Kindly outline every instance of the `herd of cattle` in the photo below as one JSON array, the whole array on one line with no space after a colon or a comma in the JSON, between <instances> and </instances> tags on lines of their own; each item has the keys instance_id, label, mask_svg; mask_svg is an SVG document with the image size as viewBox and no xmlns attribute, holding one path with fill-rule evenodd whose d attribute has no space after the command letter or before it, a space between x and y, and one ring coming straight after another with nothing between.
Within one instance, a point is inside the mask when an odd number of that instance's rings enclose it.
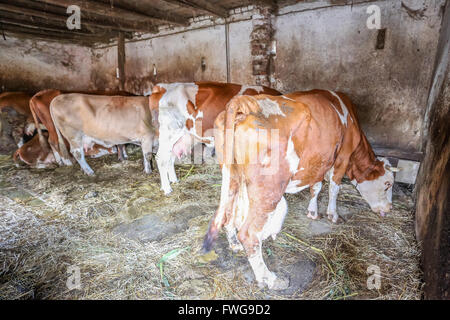
<instances>
[{"instance_id":1,"label":"herd of cattle","mask_svg":"<svg viewBox=\"0 0 450 320\"><path fill-rule=\"evenodd\" d=\"M189 154L194 146L200 144L215 148L215 153L222 170L222 181L219 207L212 219L203 244L204 251L210 250L221 229L224 228L232 251L245 250L259 286L267 285L271 289L282 289L288 287L288 281L269 271L263 259L261 249L262 241L271 236L275 238L282 226L287 210L284 193L296 193L309 187L311 194L307 215L313 219L319 218L317 200L325 176L329 181L329 201L327 211L328 218L336 224L338 217L336 202L342 178L346 175L374 211L383 215L391 210L395 167L391 167L388 161L377 159L358 122L355 109L348 97L342 93L320 90L282 94L272 88L213 82L156 84L149 96L135 96L125 92L64 92L57 90L43 90L32 96L18 92L7 92L0 95L0 109L11 108L24 116L20 129L14 131L18 140L37 131L33 138L19 147L14 154L14 161L38 168L59 165L72 165L76 160L87 175L94 174L84 157L98 157L106 154L117 153L120 160L126 159L125 143L141 145L145 173L152 173L152 151L157 150L156 161L161 181L161 189L167 195L171 193L171 184L177 181L174 165L175 160Z\"/></svg>"}]
</instances>

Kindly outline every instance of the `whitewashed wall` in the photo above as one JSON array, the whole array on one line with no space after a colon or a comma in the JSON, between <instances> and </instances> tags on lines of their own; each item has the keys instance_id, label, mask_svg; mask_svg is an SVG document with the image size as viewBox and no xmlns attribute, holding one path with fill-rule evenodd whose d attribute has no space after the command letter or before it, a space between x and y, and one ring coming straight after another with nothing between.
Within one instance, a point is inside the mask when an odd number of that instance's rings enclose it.
<instances>
[{"instance_id":1,"label":"whitewashed wall","mask_svg":"<svg viewBox=\"0 0 450 320\"><path fill-rule=\"evenodd\" d=\"M67 90L86 90L93 87L91 80L92 65L91 60L92 54L91 49L83 46L17 38L7 35L6 40L0 38L0 89L3 91L28 91L32 92L47 88L55 88Z\"/></svg>"},{"instance_id":2,"label":"whitewashed wall","mask_svg":"<svg viewBox=\"0 0 450 320\"><path fill-rule=\"evenodd\" d=\"M277 89L288 92L316 88L339 90L348 93L357 105L361 122L370 142L389 147L400 147L406 150L417 150L420 146L421 130L426 101L438 40L442 17L440 10L445 1L437 0L402 0L405 5L414 10L424 9L423 15L411 16L399 0L392 0L331 7L328 1L295 5L283 8L274 20L278 50L275 62L275 76ZM377 30L371 30L366 27L368 5L377 4L381 10L381 28L387 28L385 47L382 51L375 49Z\"/></svg>"}]
</instances>

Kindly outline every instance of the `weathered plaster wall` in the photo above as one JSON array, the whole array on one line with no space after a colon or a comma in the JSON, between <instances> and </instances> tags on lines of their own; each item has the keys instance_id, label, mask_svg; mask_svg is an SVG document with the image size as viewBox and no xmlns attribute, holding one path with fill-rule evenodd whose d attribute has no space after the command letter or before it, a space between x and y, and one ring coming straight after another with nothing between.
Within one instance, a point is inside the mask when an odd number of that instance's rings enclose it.
<instances>
[{"instance_id":1,"label":"weathered plaster wall","mask_svg":"<svg viewBox=\"0 0 450 320\"><path fill-rule=\"evenodd\" d=\"M128 42L125 47L126 53L126 63L125 67L126 79L125 88L130 91L142 94L151 88L152 83L163 82L182 82L208 80L226 81L225 36L224 26L215 26L209 28L201 29L154 38L137 42ZM95 50L96 60L96 69L95 82L99 87L111 83L118 85L115 68L117 67L117 47L108 48ZM201 64L203 57L206 68L203 70ZM156 67L156 76L153 74Z\"/></svg>"},{"instance_id":2,"label":"weathered plaster wall","mask_svg":"<svg viewBox=\"0 0 450 320\"><path fill-rule=\"evenodd\" d=\"M432 0L404 0L403 3L414 10L418 9L421 14L413 15L402 7L402 0L364 2L330 7L330 3L343 3L347 1L320 1L313 3L302 3L281 9L274 22L276 31L277 51L275 62L275 71L276 87L284 92L317 88L338 90L348 93L357 105L360 121L371 143L406 150L418 150L421 145L421 130L427 95L442 17L440 8L446 1ZM368 29L366 23L369 16L366 12L368 5L377 4L381 10L381 28L387 28L384 50L375 50L377 31Z\"/></svg>"},{"instance_id":3,"label":"weathered plaster wall","mask_svg":"<svg viewBox=\"0 0 450 320\"><path fill-rule=\"evenodd\" d=\"M276 15L264 14L260 7L251 6L235 9L229 20L229 81L248 84L269 83L284 92L317 88L340 90L348 93L357 106L361 123L371 143L381 146L413 151L420 151L426 101L438 39L444 0L394 0L364 1L330 0L299 2L299 3L281 8ZM227 81L226 41L224 20L210 17L196 17L189 27L163 27L157 35L141 35L141 40L126 42L125 89L138 94L147 93L155 82L166 82L207 80ZM120 83L116 77L117 48L113 46L90 48L26 40L10 39L0 42L0 82L7 90L38 89L53 87L64 89L117 89ZM381 10L381 27L387 30L384 50L375 50L378 30L367 29L367 6L377 4ZM277 51L273 61L266 56L272 39L276 41ZM275 34L257 31L262 26L269 26ZM203 57L205 68L200 65ZM270 70L266 75L262 70Z\"/></svg>"},{"instance_id":4,"label":"weathered plaster wall","mask_svg":"<svg viewBox=\"0 0 450 320\"><path fill-rule=\"evenodd\" d=\"M230 81L234 83L250 84L254 84L254 79L252 73L252 58L250 40L250 36L253 29L253 24L251 20L234 23L231 23L229 28L230 32L229 34L230 40L230 73L231 77Z\"/></svg>"},{"instance_id":5,"label":"weathered plaster wall","mask_svg":"<svg viewBox=\"0 0 450 320\"><path fill-rule=\"evenodd\" d=\"M263 56L270 48L270 36L263 36L258 43L259 29L266 19L258 7L251 6L233 11L229 31L229 54L230 82L253 84L262 81L266 84L272 83L276 88L284 92L317 88L339 90L348 93L357 106L361 123L371 144L411 151L421 150L422 128L428 91L442 17L442 7L446 0L403 0L379 1L361 1L331 0L320 0L281 7L277 15L271 15L270 25L275 32L272 39L276 41L277 53L270 67L272 74L259 74L262 69L267 69L268 58ZM222 20L214 20L207 18L197 18L188 29L163 29L156 37L126 44L126 90L141 94L149 90L154 82L164 82L207 80L227 81L225 27ZM116 76L117 56L115 47L95 49L93 81L98 88L118 86ZM378 31L367 29L367 6L377 4L381 10L381 28L387 28L384 50L375 50ZM202 72L201 63L203 57L207 68ZM154 65L158 75L153 75Z\"/></svg>"},{"instance_id":6,"label":"weathered plaster wall","mask_svg":"<svg viewBox=\"0 0 450 320\"><path fill-rule=\"evenodd\" d=\"M56 88L66 90L83 90L92 89L91 76L91 57L92 53L89 48L81 46L36 40L23 39L7 36L6 40L0 38L0 89L3 91L26 91L33 92L49 88Z\"/></svg>"},{"instance_id":7,"label":"weathered plaster wall","mask_svg":"<svg viewBox=\"0 0 450 320\"><path fill-rule=\"evenodd\" d=\"M187 29L179 28L161 29L158 35L142 35L143 40L126 42L126 63L125 67L126 79L125 89L140 94L148 91L153 84L160 82L183 82L208 80L227 82L226 34L223 20L213 20L209 17L195 18ZM253 5L236 11L229 26L230 74L230 82L245 83L253 84L250 38L253 26L251 19L253 12ZM93 80L98 87L118 85L115 68L117 67L117 47L113 46L94 48L94 62ZM206 67L202 70L202 57ZM156 67L156 76L153 74Z\"/></svg>"}]
</instances>

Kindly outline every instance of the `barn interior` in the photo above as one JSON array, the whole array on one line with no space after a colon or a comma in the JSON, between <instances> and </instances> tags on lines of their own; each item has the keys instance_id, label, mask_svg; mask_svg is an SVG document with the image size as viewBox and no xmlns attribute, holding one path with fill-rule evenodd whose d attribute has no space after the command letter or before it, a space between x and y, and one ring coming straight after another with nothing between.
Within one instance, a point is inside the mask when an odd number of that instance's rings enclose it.
<instances>
[{"instance_id":1,"label":"barn interior","mask_svg":"<svg viewBox=\"0 0 450 320\"><path fill-rule=\"evenodd\" d=\"M201 242L220 199L221 171L212 160L200 165L192 165L188 159L177 162L176 171L180 180L169 197L161 193L157 171L146 177L142 172L142 156L138 147L128 145L129 160L119 163L115 155L87 160L97 173L95 177L85 176L78 166L41 169L15 166L12 157L13 149L0 149L0 299L395 299L449 299L450 267L449 229L450 189L450 68L449 64L450 2L445 0L253 0L92 0L88 1L62 0L0 0L0 92L19 91L32 94L50 88L69 91L124 90L137 95L148 95L156 83L215 81L268 86L285 93L320 88L345 92L356 106L359 121L377 156L386 158L402 169L395 178L392 213L384 218L374 213L347 179L338 198L342 221L335 226L324 217L316 222L306 218L309 196L307 191L287 196L289 211L282 231L277 239L264 242L264 257L270 269L290 276L291 284L284 292L258 288L245 255L231 253L225 237L222 233L214 251L206 255L200 253ZM381 271L381 287L375 289L367 282L376 267ZM78 268L82 282L75 288L67 285L72 268ZM323 216L329 194L323 191L319 198L319 211ZM10 133L5 124L0 129L2 144ZM77 7L81 15L77 28Z\"/></svg>"}]
</instances>

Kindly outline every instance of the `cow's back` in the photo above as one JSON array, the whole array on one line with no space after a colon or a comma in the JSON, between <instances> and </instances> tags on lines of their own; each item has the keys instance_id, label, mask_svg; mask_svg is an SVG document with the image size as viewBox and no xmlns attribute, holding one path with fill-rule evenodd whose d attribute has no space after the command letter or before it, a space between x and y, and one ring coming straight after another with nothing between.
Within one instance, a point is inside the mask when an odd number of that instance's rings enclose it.
<instances>
[{"instance_id":1,"label":"cow's back","mask_svg":"<svg viewBox=\"0 0 450 320\"><path fill-rule=\"evenodd\" d=\"M216 117L224 110L231 99L238 95L256 95L260 94L277 95L281 95L281 93L277 90L262 86L248 86L231 83L211 82L197 82L195 84L198 86L198 90L195 103L198 111L203 113L202 123L203 135L207 129L208 130L213 128ZM193 111L189 110L187 111L191 112Z\"/></svg>"},{"instance_id":2,"label":"cow's back","mask_svg":"<svg viewBox=\"0 0 450 320\"><path fill-rule=\"evenodd\" d=\"M72 93L60 95L53 100L50 105L53 120L58 123L60 127L65 125L86 135L104 141L116 141L120 139L124 132L130 135L128 138L143 135L148 132L151 121L151 117L148 108L148 98L140 96L104 96Z\"/></svg>"},{"instance_id":3,"label":"cow's back","mask_svg":"<svg viewBox=\"0 0 450 320\"><path fill-rule=\"evenodd\" d=\"M0 94L0 111L4 107L12 107L19 113L27 116L31 115L29 106L29 102L32 96L30 94L23 92L5 92Z\"/></svg>"},{"instance_id":4,"label":"cow's back","mask_svg":"<svg viewBox=\"0 0 450 320\"><path fill-rule=\"evenodd\" d=\"M301 181L303 185L310 185L323 180L325 174L332 166L341 148L344 136L347 129L329 97L324 91L315 90L307 92L298 92L281 96L258 95L253 97L248 96L236 97L230 103L226 113L221 114L217 119L215 126L220 132L216 138L217 142L216 147L219 157L223 148L224 137L220 137L225 129L232 128L231 124L225 124L230 113L237 115L235 122L235 143L233 143L234 153L237 158L225 160L230 161L247 161L252 158L250 146L255 142L248 144L241 142L248 140L252 133L266 129L269 141L278 138L280 169L285 173L290 171L293 176L293 180ZM270 149L269 145L262 145L258 140L258 149ZM348 119L347 124L353 122ZM291 151L288 147L292 144Z\"/></svg>"}]
</instances>

